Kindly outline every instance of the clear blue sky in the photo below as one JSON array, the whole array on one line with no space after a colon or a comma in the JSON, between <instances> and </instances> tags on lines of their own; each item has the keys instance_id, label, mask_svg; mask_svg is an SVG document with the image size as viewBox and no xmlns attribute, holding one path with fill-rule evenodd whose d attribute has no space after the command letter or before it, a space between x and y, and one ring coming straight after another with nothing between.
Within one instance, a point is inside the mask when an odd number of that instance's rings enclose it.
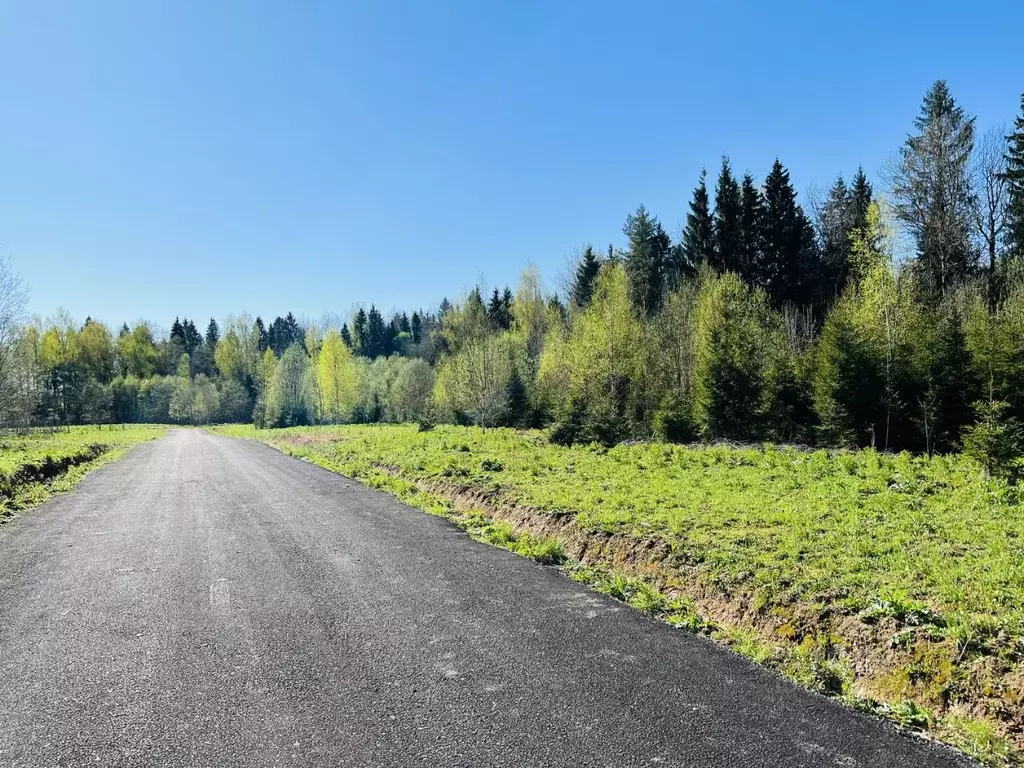
<instances>
[{"instance_id":1,"label":"clear blue sky","mask_svg":"<svg viewBox=\"0 0 1024 768\"><path fill-rule=\"evenodd\" d=\"M903 140L929 83L943 77L982 127L1014 117L1024 85L1024 4L1017 0L963 3L928 0L760 2L375 2L7 1L0 6L0 250L31 285L31 310L46 316L59 307L115 323L144 317L166 327L174 316L219 317L245 309L254 314L347 312L355 301L410 309L460 295L480 276L493 283L512 282L528 260L553 280L571 252L585 241L622 243L621 221L642 202L677 236L698 171L728 153L736 169L762 177L777 154L790 169L798 189L828 184L840 170L849 176L861 162L872 177Z\"/></svg>"}]
</instances>

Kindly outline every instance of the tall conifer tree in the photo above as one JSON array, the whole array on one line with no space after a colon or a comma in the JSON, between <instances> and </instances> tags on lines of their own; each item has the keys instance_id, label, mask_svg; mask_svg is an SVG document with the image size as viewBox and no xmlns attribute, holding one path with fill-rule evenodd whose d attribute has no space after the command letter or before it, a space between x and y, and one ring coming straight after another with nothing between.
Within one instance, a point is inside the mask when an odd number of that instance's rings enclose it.
<instances>
[{"instance_id":1,"label":"tall conifer tree","mask_svg":"<svg viewBox=\"0 0 1024 768\"><path fill-rule=\"evenodd\" d=\"M841 174L829 189L828 196L818 212L818 232L819 246L825 274L826 299L829 303L840 295L848 277L850 250L851 246L850 237L854 221L854 205L852 193Z\"/></svg>"},{"instance_id":2,"label":"tall conifer tree","mask_svg":"<svg viewBox=\"0 0 1024 768\"><path fill-rule=\"evenodd\" d=\"M687 262L695 268L702 264L714 262L714 230L706 181L706 170L701 172L699 183L694 190L682 237L682 252Z\"/></svg>"},{"instance_id":3,"label":"tall conifer tree","mask_svg":"<svg viewBox=\"0 0 1024 768\"><path fill-rule=\"evenodd\" d=\"M792 304L797 306L818 305L823 297L823 274L814 241L813 229L802 209L796 202L796 194L787 171L777 158L765 182L765 213L762 230L763 258L763 272L768 292L777 306Z\"/></svg>"},{"instance_id":4,"label":"tall conifer tree","mask_svg":"<svg viewBox=\"0 0 1024 768\"><path fill-rule=\"evenodd\" d=\"M651 216L642 204L634 214L627 217L623 230L628 239L628 250L625 257L626 272L630 283L631 297L635 307L643 314L649 316L655 314L660 307L665 284L665 273L671 246L670 240L656 217Z\"/></svg>"},{"instance_id":5,"label":"tall conifer tree","mask_svg":"<svg viewBox=\"0 0 1024 768\"><path fill-rule=\"evenodd\" d=\"M214 318L211 317L206 331L205 340L207 345L212 351L216 346L220 338L219 327Z\"/></svg>"},{"instance_id":6,"label":"tall conifer tree","mask_svg":"<svg viewBox=\"0 0 1024 768\"><path fill-rule=\"evenodd\" d=\"M850 186L850 225L852 229L863 230L868 226L868 209L873 201L873 189L864 172L863 167L859 167Z\"/></svg>"},{"instance_id":7,"label":"tall conifer tree","mask_svg":"<svg viewBox=\"0 0 1024 768\"><path fill-rule=\"evenodd\" d=\"M714 232L715 252L712 264L717 270L739 272L742 259L742 229L741 225L742 207L741 189L732 172L728 158L723 157L721 171L716 185L714 223Z\"/></svg>"},{"instance_id":8,"label":"tall conifer tree","mask_svg":"<svg viewBox=\"0 0 1024 768\"><path fill-rule=\"evenodd\" d=\"M766 283L761 271L763 266L763 249L762 245L763 235L764 201L761 192L756 185L751 174L745 173L741 187L740 235L740 260L738 269L739 273L748 283L763 287Z\"/></svg>"},{"instance_id":9,"label":"tall conifer tree","mask_svg":"<svg viewBox=\"0 0 1024 768\"><path fill-rule=\"evenodd\" d=\"M972 243L971 226L974 204L969 168L974 142L974 120L956 103L945 82L939 80L926 92L919 116L913 121L918 134L909 136L901 149L893 183L897 215L913 234L917 245L918 267L926 289L936 298L954 288L976 268L978 255Z\"/></svg>"},{"instance_id":10,"label":"tall conifer tree","mask_svg":"<svg viewBox=\"0 0 1024 768\"><path fill-rule=\"evenodd\" d=\"M585 250L577 266L570 294L570 299L577 308L584 308L589 304L593 293L594 282L600 268L600 261L596 255L592 246L588 245Z\"/></svg>"},{"instance_id":11,"label":"tall conifer tree","mask_svg":"<svg viewBox=\"0 0 1024 768\"><path fill-rule=\"evenodd\" d=\"M1024 93L1021 97L1021 113L1014 121L1014 129L1007 138L1006 170L1005 174L1008 195L1007 212L1007 241L1010 255L1024 260Z\"/></svg>"}]
</instances>

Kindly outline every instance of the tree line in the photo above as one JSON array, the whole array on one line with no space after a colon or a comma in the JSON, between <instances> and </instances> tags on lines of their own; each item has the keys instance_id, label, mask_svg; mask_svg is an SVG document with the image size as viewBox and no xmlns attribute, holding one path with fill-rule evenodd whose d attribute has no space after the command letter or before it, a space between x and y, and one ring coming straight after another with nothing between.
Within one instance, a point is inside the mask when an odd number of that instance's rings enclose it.
<instances>
[{"instance_id":1,"label":"tree line","mask_svg":"<svg viewBox=\"0 0 1024 768\"><path fill-rule=\"evenodd\" d=\"M547 293L535 268L526 268L515 289L473 290L458 302L386 318L376 307L358 308L344 323L300 321L290 313L268 324L244 314L199 326L191 319L177 317L165 339L144 322L115 333L90 318L80 325L63 315L43 324L0 312L0 417L8 424L159 421L198 424L220 421L252 421L261 426L409 420L550 428L553 440L613 442L630 438L768 440L839 446L870 445L887 450L949 451L980 440L992 451L1012 438L1024 409L1024 95L1013 126L976 136L975 122L940 80L927 91L913 128L885 174L889 195L878 194L862 168L802 204L785 166L776 158L762 181L722 160L712 186L703 172L694 188L682 229L674 238L643 205L625 219L623 247L584 248L563 291ZM8 295L18 300L18 283L7 268ZM901 237L913 243L912 254L901 253Z\"/></svg>"}]
</instances>

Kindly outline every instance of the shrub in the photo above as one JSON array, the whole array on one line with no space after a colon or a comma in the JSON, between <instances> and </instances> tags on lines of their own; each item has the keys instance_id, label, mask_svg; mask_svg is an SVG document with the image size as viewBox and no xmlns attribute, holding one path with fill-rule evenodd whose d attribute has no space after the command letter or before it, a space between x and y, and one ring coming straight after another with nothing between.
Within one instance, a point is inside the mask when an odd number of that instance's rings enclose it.
<instances>
[{"instance_id":1,"label":"shrub","mask_svg":"<svg viewBox=\"0 0 1024 768\"><path fill-rule=\"evenodd\" d=\"M981 464L991 476L1006 476L1015 474L1024 443L1019 424L1016 419L1008 414L1009 404L1004 401L979 401L973 404L977 419L976 423L965 428L963 439L964 451Z\"/></svg>"},{"instance_id":2,"label":"shrub","mask_svg":"<svg viewBox=\"0 0 1024 768\"><path fill-rule=\"evenodd\" d=\"M652 430L655 436L662 440L670 442L684 442L693 440L696 436L689 405L676 390L670 390L664 396L652 417Z\"/></svg>"}]
</instances>

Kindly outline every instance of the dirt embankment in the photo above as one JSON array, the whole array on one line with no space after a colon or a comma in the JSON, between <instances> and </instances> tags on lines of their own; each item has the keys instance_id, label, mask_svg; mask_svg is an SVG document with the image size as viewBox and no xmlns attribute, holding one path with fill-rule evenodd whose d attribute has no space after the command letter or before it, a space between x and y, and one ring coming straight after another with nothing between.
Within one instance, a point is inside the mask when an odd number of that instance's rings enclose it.
<instances>
[{"instance_id":1,"label":"dirt embankment","mask_svg":"<svg viewBox=\"0 0 1024 768\"><path fill-rule=\"evenodd\" d=\"M22 465L8 476L0 475L0 500L14 500L24 488L31 485L48 483L63 475L73 467L93 461L106 452L109 447L96 443L74 453L56 457L49 455Z\"/></svg>"}]
</instances>

